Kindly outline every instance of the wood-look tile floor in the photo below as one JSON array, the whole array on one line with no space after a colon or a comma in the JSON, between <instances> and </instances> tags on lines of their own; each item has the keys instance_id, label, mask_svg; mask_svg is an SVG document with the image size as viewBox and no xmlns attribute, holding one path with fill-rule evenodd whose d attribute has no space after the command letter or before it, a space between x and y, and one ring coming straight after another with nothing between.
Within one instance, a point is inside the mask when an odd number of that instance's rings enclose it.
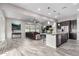
<instances>
[{"instance_id":1,"label":"wood-look tile floor","mask_svg":"<svg viewBox=\"0 0 79 59\"><path fill-rule=\"evenodd\" d=\"M2 45L5 47L1 48L0 49L0 56L79 56L79 41L73 40L68 40L68 42L59 47L60 48L55 49L45 45L42 41L43 40L37 40L23 39L16 39L12 40L8 40L7 42L8 43L4 45L6 46Z\"/></svg>"}]
</instances>

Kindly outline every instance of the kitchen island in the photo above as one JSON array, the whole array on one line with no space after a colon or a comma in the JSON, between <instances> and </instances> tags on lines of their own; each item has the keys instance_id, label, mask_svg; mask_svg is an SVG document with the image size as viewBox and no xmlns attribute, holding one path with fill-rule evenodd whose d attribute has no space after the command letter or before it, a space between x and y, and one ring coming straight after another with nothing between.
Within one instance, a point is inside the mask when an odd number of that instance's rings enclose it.
<instances>
[{"instance_id":1,"label":"kitchen island","mask_svg":"<svg viewBox=\"0 0 79 59\"><path fill-rule=\"evenodd\" d=\"M68 37L68 33L59 33L55 34L46 34L46 45L51 47L56 48L65 43L66 41L67 43Z\"/></svg>"}]
</instances>

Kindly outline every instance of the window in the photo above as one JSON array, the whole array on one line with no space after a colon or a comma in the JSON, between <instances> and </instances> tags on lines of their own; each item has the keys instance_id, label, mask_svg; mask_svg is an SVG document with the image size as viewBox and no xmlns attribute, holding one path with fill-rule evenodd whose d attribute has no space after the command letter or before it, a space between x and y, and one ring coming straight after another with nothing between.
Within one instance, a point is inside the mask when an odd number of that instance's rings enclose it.
<instances>
[{"instance_id":1,"label":"window","mask_svg":"<svg viewBox=\"0 0 79 59\"><path fill-rule=\"evenodd\" d=\"M25 32L40 32L40 25L38 24L34 25L36 24L28 24L24 25L26 26Z\"/></svg>"}]
</instances>

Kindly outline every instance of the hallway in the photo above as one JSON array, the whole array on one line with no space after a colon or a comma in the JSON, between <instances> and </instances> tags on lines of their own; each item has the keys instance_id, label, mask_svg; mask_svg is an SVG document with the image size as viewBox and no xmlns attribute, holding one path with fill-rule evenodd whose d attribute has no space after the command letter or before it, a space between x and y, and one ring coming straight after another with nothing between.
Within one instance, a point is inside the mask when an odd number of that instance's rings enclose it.
<instances>
[{"instance_id":1,"label":"hallway","mask_svg":"<svg viewBox=\"0 0 79 59\"><path fill-rule=\"evenodd\" d=\"M7 45L4 49L0 50L1 57L2 56L71 56L69 55L74 56L79 56L79 40L78 42L74 40L69 40L69 41L58 48L56 49L49 47L43 44L41 40L32 40L26 39L22 40L24 39L18 39L20 40L16 39L11 41L9 40ZM9 43L9 41L10 41L10 42ZM3 51L3 52L2 53L2 51Z\"/></svg>"}]
</instances>

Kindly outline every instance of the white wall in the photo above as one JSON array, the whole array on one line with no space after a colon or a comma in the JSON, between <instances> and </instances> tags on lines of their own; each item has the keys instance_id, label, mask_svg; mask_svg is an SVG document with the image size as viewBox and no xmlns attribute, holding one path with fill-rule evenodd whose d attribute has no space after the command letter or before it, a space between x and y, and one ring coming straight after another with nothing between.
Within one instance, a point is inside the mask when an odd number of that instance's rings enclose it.
<instances>
[{"instance_id":1,"label":"white wall","mask_svg":"<svg viewBox=\"0 0 79 59\"><path fill-rule=\"evenodd\" d=\"M79 15L77 15L77 40L79 40Z\"/></svg>"},{"instance_id":2,"label":"white wall","mask_svg":"<svg viewBox=\"0 0 79 59\"><path fill-rule=\"evenodd\" d=\"M21 22L21 29L22 35L22 39L25 39L25 29L26 27L25 26L26 22L22 21Z\"/></svg>"},{"instance_id":3,"label":"white wall","mask_svg":"<svg viewBox=\"0 0 79 59\"><path fill-rule=\"evenodd\" d=\"M14 19L7 19L6 27L7 25L6 29L7 27L7 35L6 33L7 39L12 39L12 29L11 24L14 23L19 24L17 23L21 24L21 28L22 38L25 38L25 22L20 20Z\"/></svg>"},{"instance_id":4,"label":"white wall","mask_svg":"<svg viewBox=\"0 0 79 59\"><path fill-rule=\"evenodd\" d=\"M2 10L0 10L0 41L4 41L5 39L5 18Z\"/></svg>"},{"instance_id":5,"label":"white wall","mask_svg":"<svg viewBox=\"0 0 79 59\"><path fill-rule=\"evenodd\" d=\"M72 15L74 16L67 17L60 19L58 19L58 22L69 21L69 20L73 20L77 19L77 15Z\"/></svg>"},{"instance_id":6,"label":"white wall","mask_svg":"<svg viewBox=\"0 0 79 59\"><path fill-rule=\"evenodd\" d=\"M11 32L12 34L11 27L11 20L6 20L6 30L7 32L6 33L7 39L11 39Z\"/></svg>"}]
</instances>

